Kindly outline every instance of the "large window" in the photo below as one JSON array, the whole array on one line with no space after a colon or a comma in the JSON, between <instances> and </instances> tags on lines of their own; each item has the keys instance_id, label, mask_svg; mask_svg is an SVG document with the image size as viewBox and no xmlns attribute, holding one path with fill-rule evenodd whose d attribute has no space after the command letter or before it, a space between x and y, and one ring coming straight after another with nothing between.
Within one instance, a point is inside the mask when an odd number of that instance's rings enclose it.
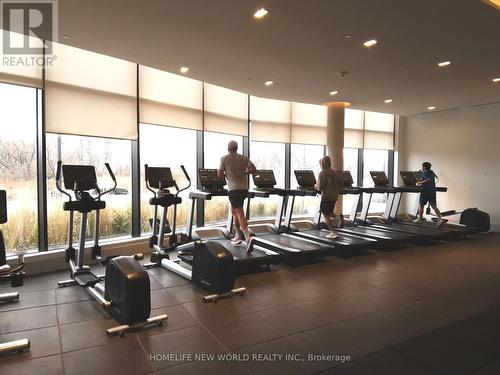
<instances>
[{"instance_id":1,"label":"large window","mask_svg":"<svg viewBox=\"0 0 500 375\"><path fill-rule=\"evenodd\" d=\"M227 153L227 145L229 141L234 140L239 143L238 153L242 153L243 143L243 137L241 136L226 134L211 132L204 132L204 167L207 168L219 169L221 157ZM205 225L220 223L227 219L229 202L227 197L212 197L212 199L205 202Z\"/></svg>"},{"instance_id":2,"label":"large window","mask_svg":"<svg viewBox=\"0 0 500 375\"><path fill-rule=\"evenodd\" d=\"M38 244L37 197L37 163L36 154L37 104L37 89L26 87L0 83L0 188L7 191L8 222L2 226L7 252L36 248Z\"/></svg>"},{"instance_id":3,"label":"large window","mask_svg":"<svg viewBox=\"0 0 500 375\"><path fill-rule=\"evenodd\" d=\"M255 165L257 169L270 169L274 171L276 182L276 187L284 188L285 182L285 143L262 142L252 141L250 145L250 158ZM274 217L280 197L273 195L268 198L253 198L250 210L250 215L254 218L263 218ZM253 182L251 178L251 186L254 187Z\"/></svg>"},{"instance_id":4,"label":"large window","mask_svg":"<svg viewBox=\"0 0 500 375\"><path fill-rule=\"evenodd\" d=\"M55 174L57 161L62 160L63 164L91 165L96 168L99 187L104 189L112 187L112 181L105 168L105 162L109 163L117 179L117 189L103 198L106 202L106 208L100 212L100 232L101 238L108 238L130 236L131 232L131 141L102 138L53 134L47 134L46 140L47 144L47 193L48 239L49 247L59 246L65 243L67 239L68 212L63 211L63 202L67 199L55 188ZM91 239L94 233L94 223L95 213L89 215L87 239ZM75 217L74 235L77 240L79 216L78 213Z\"/></svg>"},{"instance_id":5,"label":"large window","mask_svg":"<svg viewBox=\"0 0 500 375\"><path fill-rule=\"evenodd\" d=\"M365 149L363 158L364 162L363 177L363 186L367 187L374 186L373 181L370 175L370 171L384 171L388 174L388 150L379 150ZM387 199L385 194L374 194L371 203L369 213L379 213L384 211L385 209Z\"/></svg>"},{"instance_id":6,"label":"large window","mask_svg":"<svg viewBox=\"0 0 500 375\"><path fill-rule=\"evenodd\" d=\"M357 177L358 173L358 149L354 148L344 148L343 154L344 158L344 170L350 171L353 179L353 186L358 186L358 181ZM349 194L343 196L343 214L348 214L351 212L354 196Z\"/></svg>"},{"instance_id":7,"label":"large window","mask_svg":"<svg viewBox=\"0 0 500 375\"><path fill-rule=\"evenodd\" d=\"M177 209L177 225L180 227L185 227L187 223L187 219L191 208L191 202L188 192L196 188L196 131L192 130L145 124L140 124L141 194L141 229L142 233L149 233L152 231L150 220L153 216L153 207L149 205L149 199L153 195L146 187L144 180L144 165L147 164L152 167L171 167L172 175L180 189L187 186L188 182L185 177L180 167L183 164L191 179L192 183L191 189L186 190L178 195L182 198L182 202ZM171 223L173 219L173 209L169 209L167 217Z\"/></svg>"},{"instance_id":8,"label":"large window","mask_svg":"<svg viewBox=\"0 0 500 375\"><path fill-rule=\"evenodd\" d=\"M290 178L291 184L291 188L296 188L297 184L294 172L296 170L313 170L317 179L320 169L319 160L324 157L325 147L321 145L314 145L292 144L291 147L291 174ZM319 209L319 198L310 196L302 198L296 197L293 214L296 215L306 215L311 216Z\"/></svg>"}]
</instances>

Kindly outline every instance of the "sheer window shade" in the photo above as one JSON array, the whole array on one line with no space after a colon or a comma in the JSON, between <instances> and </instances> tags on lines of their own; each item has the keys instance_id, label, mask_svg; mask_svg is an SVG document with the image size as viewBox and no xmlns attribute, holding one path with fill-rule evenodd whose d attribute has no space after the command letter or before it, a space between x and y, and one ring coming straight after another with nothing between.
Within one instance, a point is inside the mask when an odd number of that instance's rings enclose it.
<instances>
[{"instance_id":1,"label":"sheer window shade","mask_svg":"<svg viewBox=\"0 0 500 375\"><path fill-rule=\"evenodd\" d=\"M291 106L291 143L326 145L326 140L327 108L324 106L293 102Z\"/></svg>"},{"instance_id":2,"label":"sheer window shade","mask_svg":"<svg viewBox=\"0 0 500 375\"><path fill-rule=\"evenodd\" d=\"M15 84L39 88L42 88L42 67L35 64L28 66L16 63L19 56L3 55L4 47L3 43L5 38L10 40L12 45L22 45L24 38L28 38L31 46L42 46L42 41L35 38L12 32L0 29L0 56L3 63L5 58L10 64L0 63L0 82L10 83Z\"/></svg>"},{"instance_id":3,"label":"sheer window shade","mask_svg":"<svg viewBox=\"0 0 500 375\"><path fill-rule=\"evenodd\" d=\"M136 65L126 61L60 44L54 42L54 53L57 57L55 65L51 68L46 70L45 95L46 101L46 132L127 139L137 139L136 76Z\"/></svg>"},{"instance_id":4,"label":"sheer window shade","mask_svg":"<svg viewBox=\"0 0 500 375\"><path fill-rule=\"evenodd\" d=\"M390 114L365 111L365 122L364 126L365 130L364 137L364 148L369 149L379 149L390 150L394 148L394 115Z\"/></svg>"},{"instance_id":5,"label":"sheer window shade","mask_svg":"<svg viewBox=\"0 0 500 375\"><path fill-rule=\"evenodd\" d=\"M290 132L291 122L291 104L290 102L271 99L267 99L251 96L250 107L250 117L252 122L251 137L252 141L262 141L286 143L290 143L291 136Z\"/></svg>"},{"instance_id":6,"label":"sheer window shade","mask_svg":"<svg viewBox=\"0 0 500 375\"><path fill-rule=\"evenodd\" d=\"M203 86L202 82L162 71L148 67L140 66L139 71L139 76L140 122L145 123L197 130L203 130Z\"/></svg>"},{"instance_id":7,"label":"sheer window shade","mask_svg":"<svg viewBox=\"0 0 500 375\"><path fill-rule=\"evenodd\" d=\"M248 95L243 93L210 84L204 83L204 130L214 132L239 135L244 136L248 136Z\"/></svg>"},{"instance_id":8,"label":"sheer window shade","mask_svg":"<svg viewBox=\"0 0 500 375\"><path fill-rule=\"evenodd\" d=\"M344 128L344 147L349 148L363 148L363 144L364 142L363 138L364 118L364 111L360 110L349 109L345 109Z\"/></svg>"}]
</instances>

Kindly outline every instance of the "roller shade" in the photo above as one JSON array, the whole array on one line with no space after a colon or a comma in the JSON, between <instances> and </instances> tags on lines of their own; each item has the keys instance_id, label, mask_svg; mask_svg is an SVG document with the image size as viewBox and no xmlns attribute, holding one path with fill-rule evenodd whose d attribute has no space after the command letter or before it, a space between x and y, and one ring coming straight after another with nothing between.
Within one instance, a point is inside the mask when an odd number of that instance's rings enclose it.
<instances>
[{"instance_id":1,"label":"roller shade","mask_svg":"<svg viewBox=\"0 0 500 375\"><path fill-rule=\"evenodd\" d=\"M365 131L364 136L364 148L371 149L379 149L392 150L394 147L394 115L390 114L365 111L365 122L364 127Z\"/></svg>"},{"instance_id":2,"label":"roller shade","mask_svg":"<svg viewBox=\"0 0 500 375\"><path fill-rule=\"evenodd\" d=\"M326 145L326 140L327 109L325 106L300 103L294 103L291 104L291 143Z\"/></svg>"},{"instance_id":3,"label":"roller shade","mask_svg":"<svg viewBox=\"0 0 500 375\"><path fill-rule=\"evenodd\" d=\"M209 131L244 136L248 136L248 95L243 93L210 84L204 84L204 130Z\"/></svg>"},{"instance_id":4,"label":"roller shade","mask_svg":"<svg viewBox=\"0 0 500 375\"><path fill-rule=\"evenodd\" d=\"M250 112L251 124L251 139L254 141L262 141L286 143L290 143L291 136L291 104L290 102L271 99L267 99L251 96Z\"/></svg>"},{"instance_id":5,"label":"roller shade","mask_svg":"<svg viewBox=\"0 0 500 375\"><path fill-rule=\"evenodd\" d=\"M42 42L36 38L31 37L16 33L0 29L0 55L2 63L0 66L0 82L10 83L38 88L42 88L42 66L38 65L36 61L31 60L27 60L28 65L24 63L23 55L6 55L3 53L4 49L3 40L8 38L11 42L11 45L19 45L23 43L24 38L28 38L30 41L30 46L42 45Z\"/></svg>"},{"instance_id":6,"label":"roller shade","mask_svg":"<svg viewBox=\"0 0 500 375\"><path fill-rule=\"evenodd\" d=\"M203 130L203 86L202 82L140 65L139 70L139 98L140 102L139 113L140 122L145 123L197 130Z\"/></svg>"},{"instance_id":7,"label":"roller shade","mask_svg":"<svg viewBox=\"0 0 500 375\"><path fill-rule=\"evenodd\" d=\"M344 128L344 147L349 148L363 148L363 139L364 117L364 111L360 110L349 109L345 109Z\"/></svg>"},{"instance_id":8,"label":"roller shade","mask_svg":"<svg viewBox=\"0 0 500 375\"><path fill-rule=\"evenodd\" d=\"M126 61L60 44L54 43L53 50L58 59L53 67L46 69L45 95L46 101L46 132L127 139L137 139L136 78L136 65Z\"/></svg>"}]
</instances>

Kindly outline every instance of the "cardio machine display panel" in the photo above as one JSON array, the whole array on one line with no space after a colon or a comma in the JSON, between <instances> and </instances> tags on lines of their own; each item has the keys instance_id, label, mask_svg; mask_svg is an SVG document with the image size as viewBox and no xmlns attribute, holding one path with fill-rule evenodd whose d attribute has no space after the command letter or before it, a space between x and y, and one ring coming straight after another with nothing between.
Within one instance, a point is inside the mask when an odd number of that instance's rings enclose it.
<instances>
[{"instance_id":1,"label":"cardio machine display panel","mask_svg":"<svg viewBox=\"0 0 500 375\"><path fill-rule=\"evenodd\" d=\"M345 188L352 187L352 186L354 182L350 171L346 170L336 170L335 173L337 173L337 174L341 180Z\"/></svg>"},{"instance_id":2,"label":"cardio machine display panel","mask_svg":"<svg viewBox=\"0 0 500 375\"><path fill-rule=\"evenodd\" d=\"M414 171L400 171L400 174L403 181L403 184L406 186L412 186L416 185L417 181L417 178Z\"/></svg>"},{"instance_id":3,"label":"cardio machine display panel","mask_svg":"<svg viewBox=\"0 0 500 375\"><path fill-rule=\"evenodd\" d=\"M78 165L62 165L62 172L64 181L64 185L65 189L70 190L75 190L75 186L80 191L85 191L95 189L97 185L97 178L94 166Z\"/></svg>"},{"instance_id":4,"label":"cardio machine display panel","mask_svg":"<svg viewBox=\"0 0 500 375\"><path fill-rule=\"evenodd\" d=\"M373 181L376 187L386 187L390 184L389 183L386 173L383 171L370 171L370 174Z\"/></svg>"},{"instance_id":5,"label":"cardio machine display panel","mask_svg":"<svg viewBox=\"0 0 500 375\"><path fill-rule=\"evenodd\" d=\"M201 185L203 190L221 190L226 184L225 178L218 178L218 169L199 169L199 176Z\"/></svg>"},{"instance_id":6,"label":"cardio machine display panel","mask_svg":"<svg viewBox=\"0 0 500 375\"><path fill-rule=\"evenodd\" d=\"M148 183L150 187L158 189L162 188L175 187L175 182L172 176L171 169L167 167L145 167L145 176Z\"/></svg>"},{"instance_id":7,"label":"cardio machine display panel","mask_svg":"<svg viewBox=\"0 0 500 375\"><path fill-rule=\"evenodd\" d=\"M316 189L315 188L316 183L316 179L313 171L311 170L295 170L294 173L298 184L301 189L312 190Z\"/></svg>"},{"instance_id":8,"label":"cardio machine display panel","mask_svg":"<svg viewBox=\"0 0 500 375\"><path fill-rule=\"evenodd\" d=\"M257 170L255 174L253 174L253 181L255 185L259 188L273 188L276 183L274 172L271 170Z\"/></svg>"}]
</instances>

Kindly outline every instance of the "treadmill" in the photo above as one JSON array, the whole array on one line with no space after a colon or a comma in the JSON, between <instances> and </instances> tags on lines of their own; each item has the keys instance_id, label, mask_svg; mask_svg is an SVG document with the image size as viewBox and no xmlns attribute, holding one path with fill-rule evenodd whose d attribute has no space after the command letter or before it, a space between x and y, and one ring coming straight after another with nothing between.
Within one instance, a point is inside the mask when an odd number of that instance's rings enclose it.
<instances>
[{"instance_id":1,"label":"treadmill","mask_svg":"<svg viewBox=\"0 0 500 375\"><path fill-rule=\"evenodd\" d=\"M282 226L283 216L287 202L287 197L299 195L304 196L304 191L296 190L275 188L276 182L273 170L257 170L253 176L253 180L256 187L253 193L254 197L258 197L267 198L272 195L276 195L281 198L278 205L274 224L254 224L249 226L254 235L254 243L280 253L287 262L294 264L300 264L308 259L325 256L331 251L332 245L325 244L305 238L300 238L292 234L285 233ZM246 211L248 216L249 210Z\"/></svg>"},{"instance_id":2,"label":"treadmill","mask_svg":"<svg viewBox=\"0 0 500 375\"><path fill-rule=\"evenodd\" d=\"M228 216L228 221L226 229L214 227L193 228L194 213L196 208L197 201L203 204L205 200L210 200L215 196L227 196L228 192L224 187L226 183L225 178L218 178L218 169L199 169L199 178L201 189L197 191L190 192L189 197L192 203L187 225L187 237L193 240L199 239L216 241L223 245L233 256L238 270L242 270L251 267L277 265L280 261L280 254L267 248L255 244L253 253L247 254L246 244L234 245L228 237L231 231L232 221L232 213L229 209ZM254 195L250 192L247 200Z\"/></svg>"},{"instance_id":3,"label":"treadmill","mask_svg":"<svg viewBox=\"0 0 500 375\"><path fill-rule=\"evenodd\" d=\"M349 255L365 253L368 248L375 248L380 245L378 240L341 232L335 233L339 236L336 239L326 238L332 232L327 228L321 229L321 214L318 210L314 221L292 221L293 209L294 208L295 196L289 196L285 217L284 226L288 233L332 246L334 255ZM316 179L313 170L295 170L294 172L298 185L298 189L304 192L306 196L316 196L318 192L315 187L316 185Z\"/></svg>"},{"instance_id":4,"label":"treadmill","mask_svg":"<svg viewBox=\"0 0 500 375\"><path fill-rule=\"evenodd\" d=\"M342 192L344 195L349 194L354 196L352 207L348 220L345 220L345 226L338 229L338 232L355 235L377 240L379 245L378 248L382 250L391 250L401 248L407 243L414 242L415 235L407 233L399 233L384 229L361 225L362 223L358 218L359 207L360 199L365 191L369 193L371 191L376 192L374 188L365 188L353 186L353 179L349 170L338 170L335 171L343 183L343 188ZM366 213L368 212L368 208L366 208Z\"/></svg>"},{"instance_id":5,"label":"treadmill","mask_svg":"<svg viewBox=\"0 0 500 375\"><path fill-rule=\"evenodd\" d=\"M375 186L374 188L362 189L368 194L368 198L363 206L363 210L360 219L363 224L376 228L388 230L399 233L406 233L415 235L414 242L420 244L431 244L442 240L449 239L449 233L443 231L436 228L411 226L395 222L391 218L391 211L393 206L395 194L406 192L411 188L400 187L402 188L389 187L389 182L385 171L369 171ZM373 193L383 193L387 194L387 201L386 206L381 223L368 219L367 215Z\"/></svg>"},{"instance_id":6,"label":"treadmill","mask_svg":"<svg viewBox=\"0 0 500 375\"><path fill-rule=\"evenodd\" d=\"M425 221L417 223L416 222L399 220L397 215L399 210L402 196L402 193L417 193L413 209L413 214L410 215L411 218L416 218L417 209L419 204L419 200L420 194L423 188L416 185L421 171L399 171L404 185L400 189L401 191L395 194L390 216L392 220L402 224L430 228L436 228L449 234L450 239L459 239L476 232L474 228L459 224L445 223L438 227L437 228L435 222L424 217ZM447 192L447 187L436 187L436 192ZM442 216L455 213L455 211L449 211L447 212L441 212Z\"/></svg>"}]
</instances>

